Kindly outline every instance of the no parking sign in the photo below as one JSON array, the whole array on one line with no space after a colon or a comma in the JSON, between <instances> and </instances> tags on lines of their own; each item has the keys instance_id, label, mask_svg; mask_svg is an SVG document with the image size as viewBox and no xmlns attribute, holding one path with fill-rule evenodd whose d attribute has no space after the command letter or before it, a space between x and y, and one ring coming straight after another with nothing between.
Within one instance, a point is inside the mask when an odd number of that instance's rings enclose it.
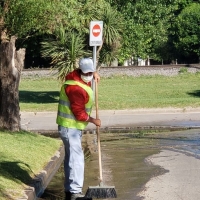
<instances>
[{"instance_id":1,"label":"no parking sign","mask_svg":"<svg viewBox=\"0 0 200 200\"><path fill-rule=\"evenodd\" d=\"M90 24L90 40L89 45L92 46L100 46L102 45L103 25L103 21L91 21Z\"/></svg>"}]
</instances>

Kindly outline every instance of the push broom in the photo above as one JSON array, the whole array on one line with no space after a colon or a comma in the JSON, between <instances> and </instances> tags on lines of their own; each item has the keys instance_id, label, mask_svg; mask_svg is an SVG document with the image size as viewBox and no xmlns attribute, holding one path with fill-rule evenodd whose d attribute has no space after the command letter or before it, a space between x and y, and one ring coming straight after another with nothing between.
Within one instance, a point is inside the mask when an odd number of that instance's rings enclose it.
<instances>
[{"instance_id":1,"label":"push broom","mask_svg":"<svg viewBox=\"0 0 200 200\"><path fill-rule=\"evenodd\" d=\"M98 150L99 164L100 182L98 186L89 186L87 191L85 197L90 198L104 199L105 198L117 198L117 195L115 190L115 186L105 186L103 183L102 166L101 152L100 137L99 130L99 126L96 126L97 139L98 145ZM95 95L96 113L96 119L99 119L98 108L98 91L97 82L95 82Z\"/></svg>"}]
</instances>

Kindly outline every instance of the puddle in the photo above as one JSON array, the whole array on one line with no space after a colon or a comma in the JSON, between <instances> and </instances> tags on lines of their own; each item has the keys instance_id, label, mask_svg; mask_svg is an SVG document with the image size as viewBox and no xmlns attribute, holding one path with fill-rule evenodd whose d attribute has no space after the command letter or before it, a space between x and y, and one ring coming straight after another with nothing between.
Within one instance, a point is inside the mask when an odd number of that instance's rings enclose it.
<instances>
[{"instance_id":1,"label":"puddle","mask_svg":"<svg viewBox=\"0 0 200 200\"><path fill-rule=\"evenodd\" d=\"M101 134L101 141L103 177L103 184L109 186L115 186L118 197L115 199L132 200L133 198L136 200L141 200L141 198L137 197L137 194L153 175L160 174L164 172L157 166L150 165L145 162L145 158L149 156L157 153L162 149L169 148L178 151L183 151L192 154L197 157L200 155L200 130L191 129L191 130L159 133L153 134L145 134L145 136L140 138L136 137L137 135L133 133L105 133ZM98 179L99 175L98 166L98 158L96 142L96 136L93 134L85 134L83 140L83 146L85 149L85 154L87 158L85 162L85 178L83 192L87 191L88 186L94 186L98 185ZM43 196L39 199L54 200L64 200L64 191L63 184L64 180L63 165L61 167L52 180L45 191ZM88 154L89 149L93 154Z\"/></svg>"},{"instance_id":2,"label":"puddle","mask_svg":"<svg viewBox=\"0 0 200 200\"><path fill-rule=\"evenodd\" d=\"M181 151L187 154L190 154L198 158L200 158L200 129L190 129L192 130L181 131L177 131L173 133L165 133L162 138L162 135L160 135L156 138L159 138L159 142L163 149L164 147L173 149L177 151Z\"/></svg>"}]
</instances>

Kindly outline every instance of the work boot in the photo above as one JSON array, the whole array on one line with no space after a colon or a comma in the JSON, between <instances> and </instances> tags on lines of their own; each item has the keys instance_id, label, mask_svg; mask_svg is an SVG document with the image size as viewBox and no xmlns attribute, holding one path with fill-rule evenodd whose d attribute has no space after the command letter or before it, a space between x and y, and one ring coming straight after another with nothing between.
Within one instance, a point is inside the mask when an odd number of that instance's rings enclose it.
<instances>
[{"instance_id":1,"label":"work boot","mask_svg":"<svg viewBox=\"0 0 200 200\"><path fill-rule=\"evenodd\" d=\"M81 193L71 193L71 200L92 200L92 198L88 198L86 197Z\"/></svg>"},{"instance_id":2,"label":"work boot","mask_svg":"<svg viewBox=\"0 0 200 200\"><path fill-rule=\"evenodd\" d=\"M68 190L66 193L65 191L65 200L71 200L71 194Z\"/></svg>"}]
</instances>

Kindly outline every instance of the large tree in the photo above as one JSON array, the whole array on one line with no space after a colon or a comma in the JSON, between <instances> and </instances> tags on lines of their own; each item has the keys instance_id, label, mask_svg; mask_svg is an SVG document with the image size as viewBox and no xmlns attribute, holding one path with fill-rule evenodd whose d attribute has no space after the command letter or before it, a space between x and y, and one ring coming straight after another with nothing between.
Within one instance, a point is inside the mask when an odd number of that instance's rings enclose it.
<instances>
[{"instance_id":1,"label":"large tree","mask_svg":"<svg viewBox=\"0 0 200 200\"><path fill-rule=\"evenodd\" d=\"M159 60L164 59L168 61L176 58L177 50L174 46L174 42L177 37L177 25L175 29L176 20L177 16L181 13L184 8L188 7L191 3L196 2L200 2L199 0L195 1L191 0L137 0L132 1L128 0L109 0L110 4L115 7L124 15L125 21L125 28L123 34L123 45L121 49L121 53L119 58L122 64L125 59L132 57L132 56L137 58L140 57L144 59L148 56L154 59Z\"/></svg>"},{"instance_id":2,"label":"large tree","mask_svg":"<svg viewBox=\"0 0 200 200\"><path fill-rule=\"evenodd\" d=\"M170 25L169 21L171 20L172 14L171 14L175 9L175 1L169 2L165 0L148 0L146 1L140 0L137 1L129 2L121 8L126 18L126 27L124 37L124 43L122 51L122 55L126 58L127 55L135 57L136 59L139 57L145 59L149 56L152 58L156 58L155 49L158 45L164 44L167 40L168 33L167 31Z\"/></svg>"},{"instance_id":3,"label":"large tree","mask_svg":"<svg viewBox=\"0 0 200 200\"><path fill-rule=\"evenodd\" d=\"M1 38L0 43L0 128L16 131L20 130L20 119L19 96L18 88L25 55L25 49L16 49L15 41L19 40L22 41L38 35L48 35L52 37L61 39L59 45L67 48L68 53L63 56L68 56L67 62L71 68L75 68L76 59L81 56L81 51L77 52L76 49L85 45L89 48L87 45L89 32L89 22L93 20L104 20L104 43L108 46L117 47L116 44L120 38L121 22L119 24L120 16L110 6L105 0L79 0L81 1L72 0L68 1L64 0L13 0L0 0L0 34ZM59 35L57 30L61 30L61 26L64 27L64 32L58 32L62 35ZM81 36L85 36L85 44L81 44L83 41ZM62 60L60 60L58 65L63 66ZM102 47L102 45L98 50L98 55ZM74 50L75 44L77 48ZM114 26L118 24L120 26Z\"/></svg>"},{"instance_id":4,"label":"large tree","mask_svg":"<svg viewBox=\"0 0 200 200\"><path fill-rule=\"evenodd\" d=\"M76 24L75 22L76 18L75 15L78 14L75 10L71 10L70 7L76 4L75 0L68 1L62 0L15 0L0 0L0 71L0 129L7 129L12 131L16 131L20 130L20 119L19 96L18 88L20 79L21 71L23 67L24 60L25 54L25 49L16 49L15 42L18 38L25 39L41 33L50 33L54 30L61 24L68 26Z\"/></svg>"},{"instance_id":5,"label":"large tree","mask_svg":"<svg viewBox=\"0 0 200 200\"><path fill-rule=\"evenodd\" d=\"M200 62L200 4L198 3L193 3L188 6L182 10L177 19L176 28L177 40L175 44L178 50L178 51L182 53L180 54L192 62Z\"/></svg>"}]
</instances>

